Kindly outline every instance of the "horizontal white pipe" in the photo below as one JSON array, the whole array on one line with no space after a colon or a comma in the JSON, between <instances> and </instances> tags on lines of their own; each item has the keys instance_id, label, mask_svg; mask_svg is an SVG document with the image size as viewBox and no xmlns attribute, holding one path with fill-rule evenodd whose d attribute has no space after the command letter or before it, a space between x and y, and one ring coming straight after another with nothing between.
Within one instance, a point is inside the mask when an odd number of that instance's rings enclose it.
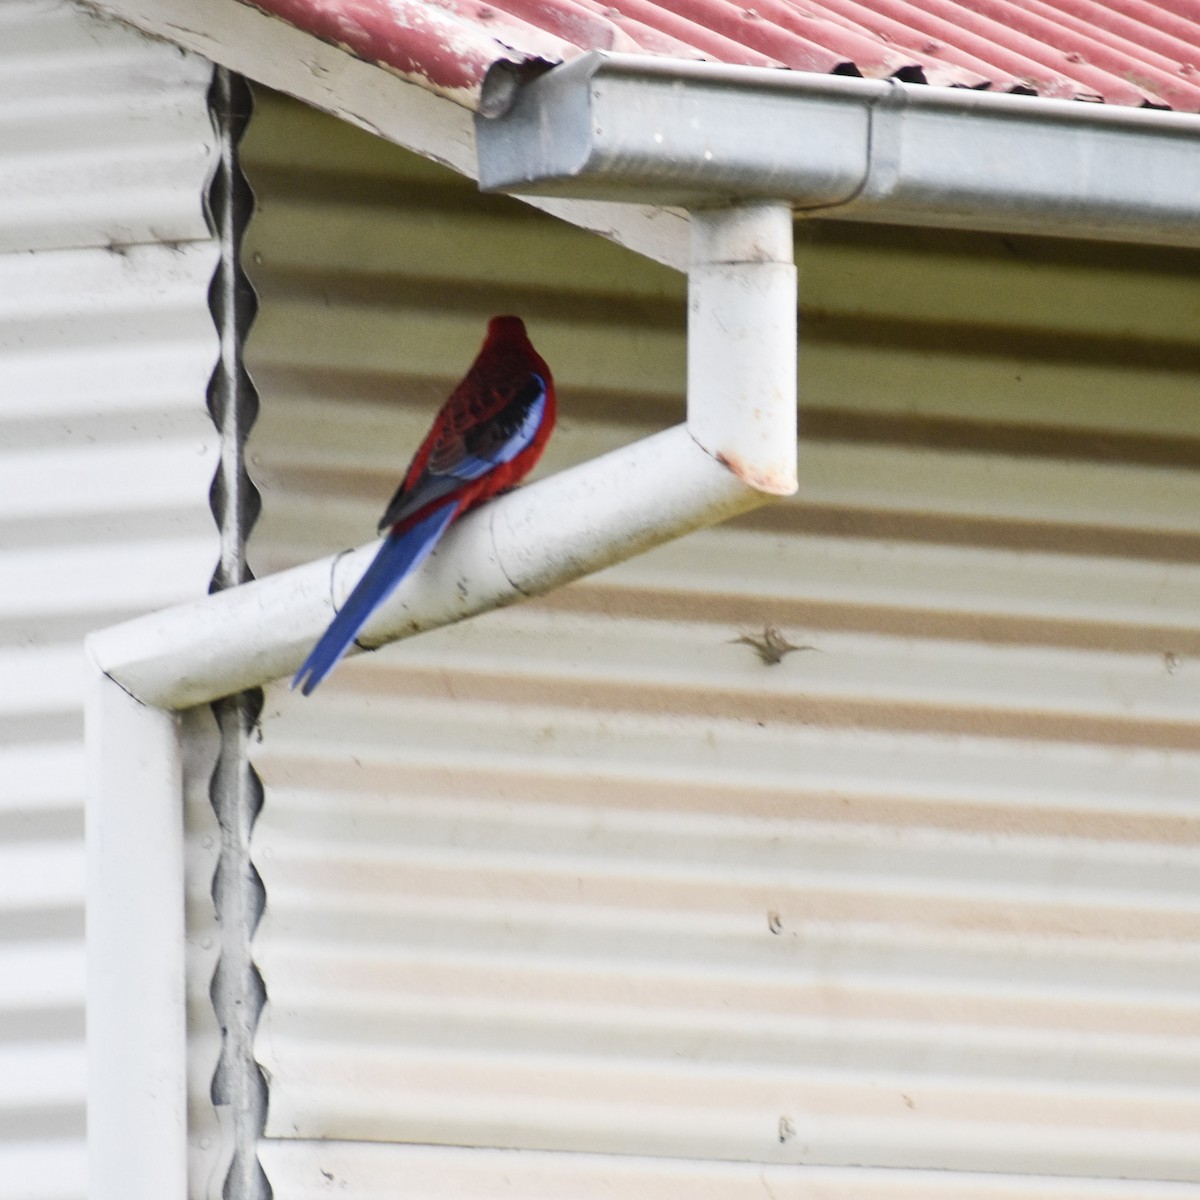
<instances>
[{"instance_id":1,"label":"horizontal white pipe","mask_svg":"<svg viewBox=\"0 0 1200 1200\"><path fill-rule=\"evenodd\" d=\"M86 726L88 788L86 814L87 870L87 1104L89 1196L142 1200L185 1200L187 1193L187 1115L184 872L181 758L176 715L138 703L89 662Z\"/></svg>"},{"instance_id":2,"label":"horizontal white pipe","mask_svg":"<svg viewBox=\"0 0 1200 1200\"><path fill-rule=\"evenodd\" d=\"M365 644L377 645L539 594L664 542L761 505L772 497L746 484L699 447L684 425L662 432L497 499L457 523L429 559L377 612L359 637ZM100 631L87 639L90 651L102 669L140 702L168 710L190 707L293 673L370 562L378 542Z\"/></svg>"}]
</instances>

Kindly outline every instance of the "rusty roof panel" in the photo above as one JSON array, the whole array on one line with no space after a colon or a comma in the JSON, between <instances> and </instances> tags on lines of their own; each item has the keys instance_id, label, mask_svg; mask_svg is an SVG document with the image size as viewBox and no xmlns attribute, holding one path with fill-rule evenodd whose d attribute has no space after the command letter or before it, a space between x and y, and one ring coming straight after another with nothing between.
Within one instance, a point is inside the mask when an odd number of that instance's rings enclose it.
<instances>
[{"instance_id":1,"label":"rusty roof panel","mask_svg":"<svg viewBox=\"0 0 1200 1200\"><path fill-rule=\"evenodd\" d=\"M1196 112L1200 110L1200 10L1182 0L1115 0L921 0L744 0L270 0L255 0L255 6L474 109L485 70L496 60L561 62L591 49L911 81Z\"/></svg>"},{"instance_id":2,"label":"rusty roof panel","mask_svg":"<svg viewBox=\"0 0 1200 1200\"><path fill-rule=\"evenodd\" d=\"M499 59L562 61L578 54L580 48L495 6L469 2L428 3L421 0L345 0L327 4L319 0L256 0L255 7L281 18L323 40L347 48L358 57L387 66L403 76L473 107L486 68Z\"/></svg>"}]
</instances>

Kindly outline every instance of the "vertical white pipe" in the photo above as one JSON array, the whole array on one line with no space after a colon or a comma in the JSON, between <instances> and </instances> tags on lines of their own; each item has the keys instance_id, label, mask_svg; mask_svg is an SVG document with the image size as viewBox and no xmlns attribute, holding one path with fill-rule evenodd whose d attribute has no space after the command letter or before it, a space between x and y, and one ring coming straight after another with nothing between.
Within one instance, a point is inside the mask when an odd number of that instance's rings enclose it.
<instances>
[{"instance_id":1,"label":"vertical white pipe","mask_svg":"<svg viewBox=\"0 0 1200 1200\"><path fill-rule=\"evenodd\" d=\"M788 495L797 489L796 435L796 311L797 289L791 208L785 203L765 202L691 212L691 262L689 273L688 372L688 428L698 443L748 485L768 494Z\"/></svg>"},{"instance_id":2,"label":"vertical white pipe","mask_svg":"<svg viewBox=\"0 0 1200 1200\"><path fill-rule=\"evenodd\" d=\"M88 786L86 814L87 868L87 991L89 1196L99 1200L187 1200L187 1161L184 858L181 755L175 715L137 702L92 664L86 715Z\"/></svg>"}]
</instances>

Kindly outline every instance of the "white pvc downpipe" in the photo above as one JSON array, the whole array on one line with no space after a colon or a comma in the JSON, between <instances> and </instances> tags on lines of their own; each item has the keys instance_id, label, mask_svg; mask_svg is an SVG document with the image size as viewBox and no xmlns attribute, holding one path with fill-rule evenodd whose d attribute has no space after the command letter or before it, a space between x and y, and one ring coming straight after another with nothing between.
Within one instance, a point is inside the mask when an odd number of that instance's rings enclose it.
<instances>
[{"instance_id":1,"label":"white pvc downpipe","mask_svg":"<svg viewBox=\"0 0 1200 1200\"><path fill-rule=\"evenodd\" d=\"M87 641L91 677L88 702L88 1045L89 1196L127 1200L187 1200L187 1086L184 876L181 756L175 710L201 704L293 672L372 559L378 543L96 632ZM456 525L433 556L374 617L362 634L367 644L383 643L535 595L676 537L758 506L796 487L795 291L790 212L786 205L757 205L696 215L689 299L688 422L494 500Z\"/></svg>"},{"instance_id":2,"label":"white pvc downpipe","mask_svg":"<svg viewBox=\"0 0 1200 1200\"><path fill-rule=\"evenodd\" d=\"M797 276L794 260L792 210L786 203L763 203L691 213L688 344L688 428L699 445L751 487L770 495L788 495L797 491L797 390L796 353Z\"/></svg>"},{"instance_id":3,"label":"white pvc downpipe","mask_svg":"<svg viewBox=\"0 0 1200 1200\"><path fill-rule=\"evenodd\" d=\"M184 852L181 755L176 714L135 701L89 661L86 719L87 769L86 826L87 866L86 903L89 1196L97 1200L187 1200L187 1086Z\"/></svg>"},{"instance_id":4,"label":"white pvc downpipe","mask_svg":"<svg viewBox=\"0 0 1200 1200\"><path fill-rule=\"evenodd\" d=\"M687 425L670 429L493 501L454 526L429 561L381 607L360 635L364 645L379 645L542 593L698 528L716 523L796 489L796 290L790 209L778 203L695 213L689 300L689 376ZM141 702L165 709L191 707L294 672L373 557L378 543L100 631L88 640L99 667Z\"/></svg>"}]
</instances>

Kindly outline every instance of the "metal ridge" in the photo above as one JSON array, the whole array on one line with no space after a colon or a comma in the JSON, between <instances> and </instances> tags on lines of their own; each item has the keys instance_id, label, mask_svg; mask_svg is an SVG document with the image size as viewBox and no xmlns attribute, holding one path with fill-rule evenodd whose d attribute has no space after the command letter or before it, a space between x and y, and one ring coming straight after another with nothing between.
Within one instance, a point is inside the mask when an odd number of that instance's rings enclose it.
<instances>
[{"instance_id":1,"label":"metal ridge","mask_svg":"<svg viewBox=\"0 0 1200 1200\"><path fill-rule=\"evenodd\" d=\"M208 790L221 833L221 848L211 889L220 929L220 954L209 991L222 1036L221 1055L210 1087L213 1105L228 1110L233 1154L222 1194L230 1200L268 1200L272 1191L257 1157L257 1142L265 1126L268 1101L267 1081L254 1056L254 1039L267 993L253 956L252 940L266 903L265 888L250 856L250 837L263 802L263 786L248 761L247 747L263 703L262 689L253 689L217 700L211 707L219 730L220 750ZM221 457L211 491L212 510L221 534L221 555L209 591L221 591L252 579L245 556L247 534L259 514L260 498L245 470L244 443L257 415L258 397L243 362L243 343L258 303L239 261L242 236L253 209L253 196L238 159L238 147L249 120L253 100L246 80L222 67L215 68L209 96L210 112L221 149L207 197L211 223L220 244L220 258L209 292L210 307L220 338L220 354L208 388L209 408L221 439Z\"/></svg>"}]
</instances>

